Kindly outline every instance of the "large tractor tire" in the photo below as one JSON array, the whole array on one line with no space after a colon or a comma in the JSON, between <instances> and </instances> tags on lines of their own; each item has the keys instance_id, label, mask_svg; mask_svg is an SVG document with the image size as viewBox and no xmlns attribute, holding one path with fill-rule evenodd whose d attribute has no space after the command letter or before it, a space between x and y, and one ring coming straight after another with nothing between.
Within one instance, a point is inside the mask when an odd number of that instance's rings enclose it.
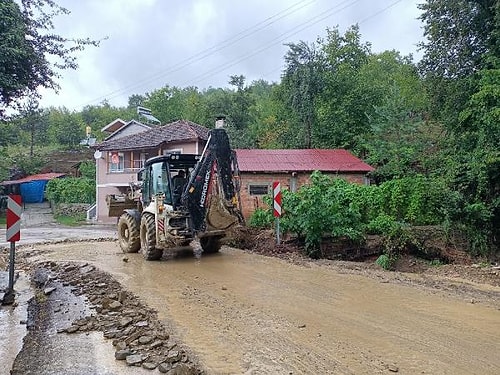
<instances>
[{"instance_id":1,"label":"large tractor tire","mask_svg":"<svg viewBox=\"0 0 500 375\"><path fill-rule=\"evenodd\" d=\"M140 234L139 223L137 223L133 216L127 213L123 213L120 217L118 221L118 238L120 247L124 253L135 253L139 251L140 247Z\"/></svg>"},{"instance_id":2,"label":"large tractor tire","mask_svg":"<svg viewBox=\"0 0 500 375\"><path fill-rule=\"evenodd\" d=\"M207 254L216 253L219 251L222 245L219 236L206 236L208 237L204 237L200 238L200 244L203 250L203 253Z\"/></svg>"},{"instance_id":3,"label":"large tractor tire","mask_svg":"<svg viewBox=\"0 0 500 375\"><path fill-rule=\"evenodd\" d=\"M141 219L140 232L140 236L141 250L144 257L148 261L161 259L163 253L161 249L156 249L156 231L155 220L154 215L148 213L144 213Z\"/></svg>"}]
</instances>

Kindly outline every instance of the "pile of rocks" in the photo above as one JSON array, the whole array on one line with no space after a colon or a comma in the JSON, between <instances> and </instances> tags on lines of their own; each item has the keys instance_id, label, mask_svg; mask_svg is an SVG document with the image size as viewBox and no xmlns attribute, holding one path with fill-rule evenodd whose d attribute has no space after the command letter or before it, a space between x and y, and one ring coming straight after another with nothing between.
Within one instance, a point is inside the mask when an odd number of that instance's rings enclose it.
<instances>
[{"instance_id":1,"label":"pile of rocks","mask_svg":"<svg viewBox=\"0 0 500 375\"><path fill-rule=\"evenodd\" d=\"M48 280L56 280L66 287L70 287L73 294L85 296L88 301L91 314L76 320L69 326L59 330L59 333L71 333L91 331L102 331L105 338L110 339L115 348L115 360L123 360L128 366L141 366L146 369L152 370L157 369L162 373L191 375L204 373L190 358L187 354L172 338L158 319L156 311L143 305L137 297L131 293L122 289L121 285L109 275L88 264L45 262L39 267L50 270ZM46 284L45 292L49 289L50 284Z\"/></svg>"}]
</instances>

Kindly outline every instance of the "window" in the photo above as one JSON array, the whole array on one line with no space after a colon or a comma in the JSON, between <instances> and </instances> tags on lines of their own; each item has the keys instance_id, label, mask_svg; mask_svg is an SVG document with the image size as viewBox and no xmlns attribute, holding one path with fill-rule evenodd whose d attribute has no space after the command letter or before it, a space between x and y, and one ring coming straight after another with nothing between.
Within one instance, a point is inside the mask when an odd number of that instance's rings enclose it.
<instances>
[{"instance_id":1,"label":"window","mask_svg":"<svg viewBox=\"0 0 500 375\"><path fill-rule=\"evenodd\" d=\"M148 154L146 153L140 153L140 161L139 168L143 168L144 166L144 164L148 157Z\"/></svg>"},{"instance_id":2,"label":"window","mask_svg":"<svg viewBox=\"0 0 500 375\"><path fill-rule=\"evenodd\" d=\"M123 172L124 170L124 165L125 161L124 154L123 152L110 152L109 155L109 159L108 163L109 167L109 171L110 173Z\"/></svg>"},{"instance_id":3,"label":"window","mask_svg":"<svg viewBox=\"0 0 500 375\"><path fill-rule=\"evenodd\" d=\"M267 195L269 192L269 185L249 185L248 187L250 196L251 195Z\"/></svg>"}]
</instances>

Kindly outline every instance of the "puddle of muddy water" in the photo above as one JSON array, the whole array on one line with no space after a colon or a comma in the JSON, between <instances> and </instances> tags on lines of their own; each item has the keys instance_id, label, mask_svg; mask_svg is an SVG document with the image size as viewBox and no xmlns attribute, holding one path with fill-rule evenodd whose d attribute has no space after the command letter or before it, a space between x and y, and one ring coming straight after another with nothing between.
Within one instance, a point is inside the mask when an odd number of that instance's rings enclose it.
<instances>
[{"instance_id":1,"label":"puddle of muddy water","mask_svg":"<svg viewBox=\"0 0 500 375\"><path fill-rule=\"evenodd\" d=\"M32 297L28 276L21 272L14 286L16 294L14 305L0 307L0 356L1 362L7 374L22 346L24 337L26 333L27 311L28 300Z\"/></svg>"}]
</instances>

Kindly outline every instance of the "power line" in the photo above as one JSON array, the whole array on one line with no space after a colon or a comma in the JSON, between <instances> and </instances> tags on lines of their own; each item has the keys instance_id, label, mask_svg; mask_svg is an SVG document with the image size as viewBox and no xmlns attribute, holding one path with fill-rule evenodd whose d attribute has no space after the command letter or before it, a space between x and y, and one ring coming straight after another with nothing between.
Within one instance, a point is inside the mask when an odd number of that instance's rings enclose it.
<instances>
[{"instance_id":1,"label":"power line","mask_svg":"<svg viewBox=\"0 0 500 375\"><path fill-rule=\"evenodd\" d=\"M334 12L332 12L333 8L329 8L329 9L310 19L296 27L304 26L293 32L288 31L288 32L282 34L273 40L279 39L278 40L262 48L248 54L244 55L238 59L208 71L194 78L179 86L184 86L195 81L199 82L213 75L224 71L245 60L263 52L304 30L331 16ZM403 0L397 0L392 3L358 22L359 25L381 14L402 1ZM336 12L337 13L353 5L360 0L356 0L351 3L343 7ZM338 6L346 2L346 1L338 4ZM274 73L278 68L273 70Z\"/></svg>"},{"instance_id":2,"label":"power line","mask_svg":"<svg viewBox=\"0 0 500 375\"><path fill-rule=\"evenodd\" d=\"M278 21L317 1L313 0L306 3L298 2L283 10L250 27L239 32L234 36L189 57L162 71L156 73L143 80L121 88L87 103L89 104L106 99L114 99L129 89L143 86L169 74L180 70L236 43L241 40L258 32ZM361 0L344 0L334 6L327 9L274 38L265 46L222 65L209 70L185 82L179 86L185 86L193 83L202 81L209 77L222 72L250 58L259 54L284 41L306 29L350 7ZM403 0L397 0L358 22L359 25L383 13ZM281 68L273 69L273 72ZM295 9L297 5L302 5Z\"/></svg>"},{"instance_id":3,"label":"power line","mask_svg":"<svg viewBox=\"0 0 500 375\"><path fill-rule=\"evenodd\" d=\"M291 37L312 26L330 17L334 14L338 13L348 8L361 0L344 0L335 6L328 9L302 23L288 31L271 40L271 43L253 52L247 54L237 59L210 70L189 80L179 86L184 86L195 81L202 81L208 77L221 72L239 63L265 51L276 45L285 41ZM346 3L348 5L341 6Z\"/></svg>"},{"instance_id":4,"label":"power line","mask_svg":"<svg viewBox=\"0 0 500 375\"><path fill-rule=\"evenodd\" d=\"M103 100L108 99L112 99L120 95L127 90L143 86L169 74L180 70L187 66L204 59L209 56L230 46L270 26L280 20L314 3L317 0L310 0L306 2L300 1L295 3L281 11L261 21L256 24L241 31L233 36L180 61L172 66L148 76L141 80L123 87L83 104L83 106Z\"/></svg>"}]
</instances>

